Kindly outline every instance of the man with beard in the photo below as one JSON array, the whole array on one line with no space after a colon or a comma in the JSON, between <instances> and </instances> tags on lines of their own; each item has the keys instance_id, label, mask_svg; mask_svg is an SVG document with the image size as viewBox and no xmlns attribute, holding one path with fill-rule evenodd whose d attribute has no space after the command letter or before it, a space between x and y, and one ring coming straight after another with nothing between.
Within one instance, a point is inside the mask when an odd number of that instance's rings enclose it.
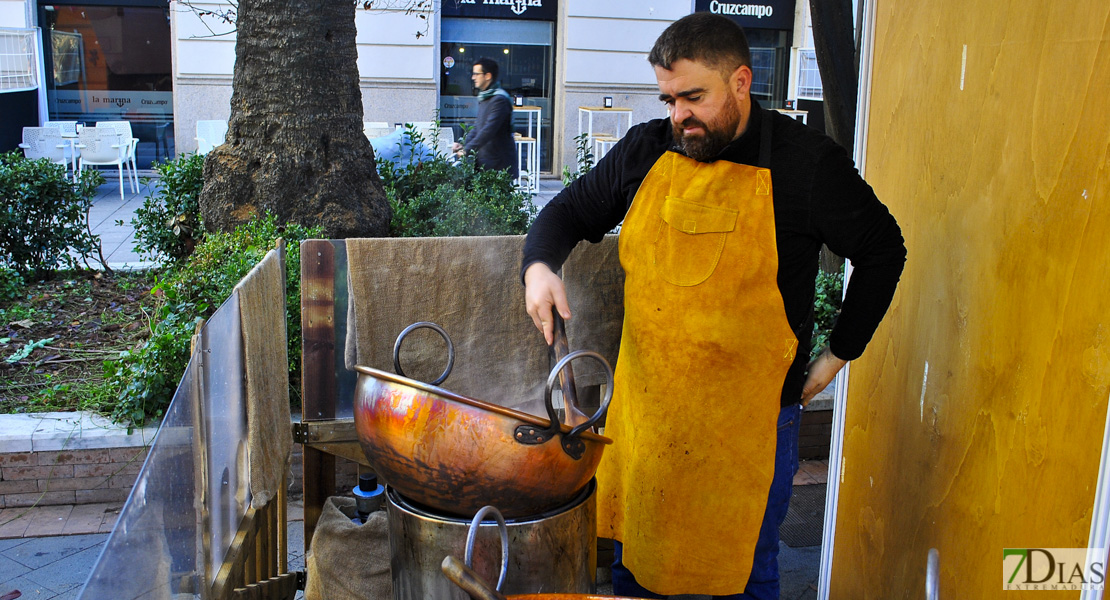
<instances>
[{"instance_id":1,"label":"man with beard","mask_svg":"<svg viewBox=\"0 0 1110 600\"><path fill-rule=\"evenodd\" d=\"M778 598L778 528L787 511L797 460L797 440L802 406L827 385L844 364L862 353L891 301L907 254L898 224L859 175L845 150L823 135L779 113L762 108L749 94L753 75L744 31L725 17L696 12L665 29L648 56L671 116L634 127L595 167L552 200L538 216L526 239L522 269L528 312L550 344L553 307L566 319L572 315L562 282L555 273L580 239L596 242L623 220L619 241L620 260L626 276L624 326L605 435L614 439L597 472L599 535L618 541L613 573L614 594L643 597L683 594L765 599ZM829 347L807 366L813 322L814 283L821 244L853 261L854 270Z\"/></svg>"}]
</instances>

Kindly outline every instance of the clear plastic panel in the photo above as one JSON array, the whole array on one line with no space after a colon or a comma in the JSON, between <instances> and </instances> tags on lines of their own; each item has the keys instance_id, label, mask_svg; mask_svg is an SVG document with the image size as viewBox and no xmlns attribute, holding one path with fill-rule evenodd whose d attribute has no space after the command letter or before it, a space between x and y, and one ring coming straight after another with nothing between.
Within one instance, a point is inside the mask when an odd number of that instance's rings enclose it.
<instances>
[{"instance_id":1,"label":"clear plastic panel","mask_svg":"<svg viewBox=\"0 0 1110 600\"><path fill-rule=\"evenodd\" d=\"M353 418L354 392L357 381L357 372L346 370L345 359L346 340L348 327L348 314L350 298L348 284L348 260L344 241L332 241L335 246L334 259L334 309L336 345L336 357L337 395L334 415L336 419Z\"/></svg>"},{"instance_id":2,"label":"clear plastic panel","mask_svg":"<svg viewBox=\"0 0 1110 600\"><path fill-rule=\"evenodd\" d=\"M100 556L80 594L82 600L113 600L199 598L199 585L211 585L250 502L246 460L246 422L243 377L243 347L240 326L238 295L233 295L206 323L191 361L181 381L133 489ZM203 496L196 488L197 465L205 465ZM202 502L206 510L198 514Z\"/></svg>"},{"instance_id":3,"label":"clear plastic panel","mask_svg":"<svg viewBox=\"0 0 1110 600\"><path fill-rule=\"evenodd\" d=\"M79 597L86 600L144 599L190 597L199 554L194 481L194 464L198 452L194 444L194 409L197 393L197 366L195 358L188 366L130 495Z\"/></svg>"},{"instance_id":4,"label":"clear plastic panel","mask_svg":"<svg viewBox=\"0 0 1110 600\"><path fill-rule=\"evenodd\" d=\"M201 366L199 385L201 393L203 435L207 457L207 490L203 502L208 509L208 522L204 528L211 536L208 585L213 582L250 503L247 461L247 428L243 349L238 294L233 294L212 317L203 329L197 351Z\"/></svg>"}]
</instances>

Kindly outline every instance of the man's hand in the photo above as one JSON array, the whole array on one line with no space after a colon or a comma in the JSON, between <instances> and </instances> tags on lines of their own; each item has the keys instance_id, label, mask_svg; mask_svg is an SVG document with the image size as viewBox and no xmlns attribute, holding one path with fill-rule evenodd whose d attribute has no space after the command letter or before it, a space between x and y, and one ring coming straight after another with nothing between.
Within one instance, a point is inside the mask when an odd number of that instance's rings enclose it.
<instances>
[{"instance_id":1,"label":"man's hand","mask_svg":"<svg viewBox=\"0 0 1110 600\"><path fill-rule=\"evenodd\" d=\"M462 157L465 153L463 149L463 145L455 141L452 146L452 152L458 156Z\"/></svg>"},{"instance_id":2,"label":"man's hand","mask_svg":"<svg viewBox=\"0 0 1110 600\"><path fill-rule=\"evenodd\" d=\"M825 389L847 362L835 356L830 350L826 349L813 361L807 367L808 374L802 391L801 402L803 406L807 405L817 393Z\"/></svg>"},{"instance_id":3,"label":"man's hand","mask_svg":"<svg viewBox=\"0 0 1110 600\"><path fill-rule=\"evenodd\" d=\"M543 333L548 346L553 343L553 330L552 307L554 306L564 319L570 319L571 315L563 282L546 264L538 262L529 266L524 274L526 309L535 325Z\"/></svg>"}]
</instances>

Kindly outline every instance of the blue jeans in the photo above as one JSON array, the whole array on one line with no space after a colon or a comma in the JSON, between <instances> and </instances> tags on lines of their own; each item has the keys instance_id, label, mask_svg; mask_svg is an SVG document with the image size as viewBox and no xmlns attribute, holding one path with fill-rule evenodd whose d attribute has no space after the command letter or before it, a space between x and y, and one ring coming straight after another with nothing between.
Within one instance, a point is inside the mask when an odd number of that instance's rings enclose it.
<instances>
[{"instance_id":1,"label":"blue jeans","mask_svg":"<svg viewBox=\"0 0 1110 600\"><path fill-rule=\"evenodd\" d=\"M799 469L798 452L798 440L802 408L799 404L781 408L779 417L774 476L769 492L767 506L756 545L753 566L745 591L740 594L715 597L725 599L764 600L777 600L779 596L779 577L777 557L779 550L779 539L778 530L787 513L792 492L793 477ZM637 583L634 576L622 563L622 543L615 542L615 558L612 568L613 595L643 598L666 598L648 590Z\"/></svg>"}]
</instances>

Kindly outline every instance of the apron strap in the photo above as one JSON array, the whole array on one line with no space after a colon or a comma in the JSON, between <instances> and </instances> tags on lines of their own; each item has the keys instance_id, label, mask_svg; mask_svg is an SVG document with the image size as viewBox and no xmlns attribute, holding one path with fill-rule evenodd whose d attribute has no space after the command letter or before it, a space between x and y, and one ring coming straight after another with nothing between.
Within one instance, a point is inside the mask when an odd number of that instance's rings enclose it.
<instances>
[{"instance_id":1,"label":"apron strap","mask_svg":"<svg viewBox=\"0 0 1110 600\"><path fill-rule=\"evenodd\" d=\"M762 109L763 117L761 125L761 130L760 149L758 163L759 168L770 169L771 145L772 138L771 134L772 124L772 115L770 110Z\"/></svg>"}]
</instances>

